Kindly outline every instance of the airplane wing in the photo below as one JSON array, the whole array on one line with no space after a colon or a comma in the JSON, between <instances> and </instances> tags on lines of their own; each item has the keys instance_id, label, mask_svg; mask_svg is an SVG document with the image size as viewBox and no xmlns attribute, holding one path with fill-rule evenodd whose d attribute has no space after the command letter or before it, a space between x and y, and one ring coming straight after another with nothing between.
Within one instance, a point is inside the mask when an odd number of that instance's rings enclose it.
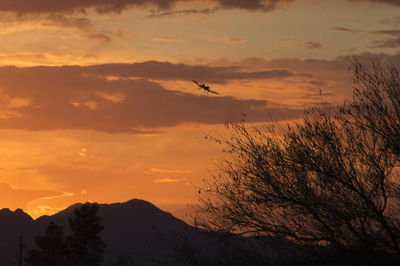
<instances>
[{"instance_id":1,"label":"airplane wing","mask_svg":"<svg viewBox=\"0 0 400 266\"><path fill-rule=\"evenodd\" d=\"M197 82L194 80L192 80L194 83L201 87L201 85Z\"/></svg>"},{"instance_id":2,"label":"airplane wing","mask_svg":"<svg viewBox=\"0 0 400 266\"><path fill-rule=\"evenodd\" d=\"M215 91L209 90L210 93L213 93L219 95L219 93Z\"/></svg>"}]
</instances>

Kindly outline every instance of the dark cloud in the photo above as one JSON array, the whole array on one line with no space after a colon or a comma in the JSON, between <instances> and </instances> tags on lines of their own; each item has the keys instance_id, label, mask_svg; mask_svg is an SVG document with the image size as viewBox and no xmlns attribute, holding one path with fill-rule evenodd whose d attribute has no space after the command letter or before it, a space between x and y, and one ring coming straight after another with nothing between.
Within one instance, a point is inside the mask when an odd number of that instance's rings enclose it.
<instances>
[{"instance_id":1,"label":"dark cloud","mask_svg":"<svg viewBox=\"0 0 400 266\"><path fill-rule=\"evenodd\" d=\"M215 97L205 95L199 96L178 91L167 90L160 85L142 78L183 79L193 78L197 70L201 71L200 76L206 80L208 73L213 73L216 69L205 67L191 67L166 63L160 63L162 67L158 67L156 62L126 65L106 65L83 67L72 66L66 67L32 67L28 68L6 67L0 67L0 81L2 79L0 121L0 128L5 129L47 130L54 129L81 129L96 130L108 132L123 132L138 133L142 129L151 130L151 128L174 126L183 123L222 123L234 114L246 113L252 121L265 121L270 113L276 113L276 119L290 118L299 115L299 111L284 107L274 108L268 106L266 100L242 100L227 96ZM274 77L287 76L285 71L277 70L258 72L241 73L232 68L219 68L212 78L221 81L228 78L245 78ZM131 77L137 77L137 79L106 79L108 75ZM220 90L222 96L229 93ZM164 66L173 66L170 70ZM196 86L191 84L196 92Z\"/></svg>"},{"instance_id":2,"label":"dark cloud","mask_svg":"<svg viewBox=\"0 0 400 266\"><path fill-rule=\"evenodd\" d=\"M0 11L11 12L21 15L32 13L51 13L55 12L60 13L70 13L74 11L79 11L83 12L88 9L95 9L99 12L103 13L112 12L119 12L132 6L138 6L155 5L161 9L169 9L177 0L116 0L112 1L106 0L81 0L77 1L65 0L59 0L55 1L51 0L38 0L34 1L28 0L16 0L14 1L0 1Z\"/></svg>"},{"instance_id":3,"label":"dark cloud","mask_svg":"<svg viewBox=\"0 0 400 266\"><path fill-rule=\"evenodd\" d=\"M120 12L129 8L136 7L156 7L158 11L166 10L170 10L178 3L182 3L193 2L190 0L112 0L56 0L15 0L11 1L0 1L0 11L7 12L11 12L19 15L47 13L49 14L60 13L84 12L90 9L94 9L100 13ZM218 9L241 9L251 11L262 11L266 12L274 10L279 7L293 2L296 0L204 0L217 7L217 9L189 10L177 11L177 12L190 14L197 13L210 13L214 12ZM390 4L400 6L400 1L396 0L347 0L355 2L366 2ZM162 16L172 14L167 12L162 12L158 15ZM158 16L155 12L152 16Z\"/></svg>"},{"instance_id":4,"label":"dark cloud","mask_svg":"<svg viewBox=\"0 0 400 266\"><path fill-rule=\"evenodd\" d=\"M349 0L347 1L360 2L369 2L379 4L390 4L398 6L400 6L400 1L398 0Z\"/></svg>"},{"instance_id":5,"label":"dark cloud","mask_svg":"<svg viewBox=\"0 0 400 266\"><path fill-rule=\"evenodd\" d=\"M396 25L400 25L400 16L396 16L398 17L388 18L383 19L379 22L382 24L389 25L391 24Z\"/></svg>"},{"instance_id":6,"label":"dark cloud","mask_svg":"<svg viewBox=\"0 0 400 266\"><path fill-rule=\"evenodd\" d=\"M101 33L89 33L88 35L87 33L87 38L93 40L100 42L109 43L107 42L112 42L113 40L112 38L105 34Z\"/></svg>"},{"instance_id":7,"label":"dark cloud","mask_svg":"<svg viewBox=\"0 0 400 266\"><path fill-rule=\"evenodd\" d=\"M71 13L75 11L84 12L89 9L94 9L101 13L120 12L131 7L149 7L154 6L159 10L170 10L176 3L183 2L191 2L191 0L115 0L111 1L107 0L56 0L37 0L33 1L29 0L16 0L12 1L0 1L0 11L11 12L21 15L32 13ZM236 9L255 10L270 11L276 8L280 5L294 1L295 0L208 0L207 2L214 4L223 9Z\"/></svg>"},{"instance_id":8,"label":"dark cloud","mask_svg":"<svg viewBox=\"0 0 400 266\"><path fill-rule=\"evenodd\" d=\"M363 33L366 32L362 30L352 29L347 28L343 27L333 27L335 28L331 28L336 31L345 32L353 34Z\"/></svg>"},{"instance_id":9,"label":"dark cloud","mask_svg":"<svg viewBox=\"0 0 400 266\"><path fill-rule=\"evenodd\" d=\"M308 41L304 43L304 47L310 49L318 49L322 47L321 43L313 41Z\"/></svg>"},{"instance_id":10,"label":"dark cloud","mask_svg":"<svg viewBox=\"0 0 400 266\"><path fill-rule=\"evenodd\" d=\"M215 8L196 9L176 10L167 11L163 12L154 12L153 10L152 14L147 18L156 18L172 16L179 15L185 15L190 14L188 15L205 14L212 14L216 12L221 9L218 7L213 7Z\"/></svg>"},{"instance_id":11,"label":"dark cloud","mask_svg":"<svg viewBox=\"0 0 400 266\"><path fill-rule=\"evenodd\" d=\"M328 99L328 101L332 100L340 103L341 99L352 97L352 90L354 86L353 73L351 70L354 58L370 67L372 63L379 62L383 65L390 64L398 65L400 61L400 53L394 55L366 53L362 53L346 56L341 56L330 60L308 59L304 60L291 58L285 58L269 60L265 60L260 58L251 58L235 63L230 62L231 65L238 65L249 70L269 68L281 68L286 66L290 66L291 70L297 72L312 73L313 77L309 79L295 80L290 79L283 81L287 84L298 87L302 83L314 91L319 91L320 89L324 92L324 96L334 94L336 98ZM306 103L308 99L300 92L299 97L303 98Z\"/></svg>"},{"instance_id":12,"label":"dark cloud","mask_svg":"<svg viewBox=\"0 0 400 266\"><path fill-rule=\"evenodd\" d=\"M285 4L295 1L293 0L216 0L216 2L218 2L221 7L229 9L235 8L249 10L258 10L269 11L273 10L279 6L281 4Z\"/></svg>"},{"instance_id":13,"label":"dark cloud","mask_svg":"<svg viewBox=\"0 0 400 266\"><path fill-rule=\"evenodd\" d=\"M400 30L382 30L380 31L372 31L371 33L378 35L384 36L388 36L391 38L381 39L377 40L373 42L372 47L377 48L396 48L400 47Z\"/></svg>"},{"instance_id":14,"label":"dark cloud","mask_svg":"<svg viewBox=\"0 0 400 266\"><path fill-rule=\"evenodd\" d=\"M26 14L19 16L16 14L9 13L5 14L0 12L0 22L5 24L10 23L16 23L14 22L23 23L34 24L36 27L48 29L63 30L71 30L78 31L81 38L89 39L95 41L104 43L114 41L110 35L115 35L117 38L122 36L116 32L108 32L106 33L102 32L98 32L95 30L95 26L91 20L85 17L80 16L78 17L73 15L71 16L64 14L57 13L45 14Z\"/></svg>"},{"instance_id":15,"label":"dark cloud","mask_svg":"<svg viewBox=\"0 0 400 266\"><path fill-rule=\"evenodd\" d=\"M93 26L92 22L89 19L85 18L70 18L63 15L57 14L50 14L43 20L42 25L46 27L46 26L51 27L57 27L66 28L79 29L85 31L86 31L90 30Z\"/></svg>"},{"instance_id":16,"label":"dark cloud","mask_svg":"<svg viewBox=\"0 0 400 266\"><path fill-rule=\"evenodd\" d=\"M400 29L390 30L371 31L365 30L359 30L340 27L337 27L332 29L338 31L347 32L353 34L365 33L366 34L384 36L388 36L389 38L384 39L380 38L379 40L374 40L370 46L372 48L396 48L400 47Z\"/></svg>"},{"instance_id":17,"label":"dark cloud","mask_svg":"<svg viewBox=\"0 0 400 266\"><path fill-rule=\"evenodd\" d=\"M307 74L301 73L296 73L283 68L281 69L272 69L260 71L248 72L250 71L244 72L237 66L225 67L212 67L204 65L197 65L193 66L184 64L174 64L167 62L148 61L150 62L127 64L114 64L96 65L82 68L78 67L72 67L76 69L79 68L79 71L102 76L114 76L126 78L135 77L162 80L190 80L194 79L206 82L220 83L223 84L230 80L257 79L279 79L297 76L307 76Z\"/></svg>"},{"instance_id":18,"label":"dark cloud","mask_svg":"<svg viewBox=\"0 0 400 266\"><path fill-rule=\"evenodd\" d=\"M321 43L314 41L304 41L292 38L282 38L281 41L285 43L289 43L295 46L310 49L317 49L322 48L322 47Z\"/></svg>"}]
</instances>

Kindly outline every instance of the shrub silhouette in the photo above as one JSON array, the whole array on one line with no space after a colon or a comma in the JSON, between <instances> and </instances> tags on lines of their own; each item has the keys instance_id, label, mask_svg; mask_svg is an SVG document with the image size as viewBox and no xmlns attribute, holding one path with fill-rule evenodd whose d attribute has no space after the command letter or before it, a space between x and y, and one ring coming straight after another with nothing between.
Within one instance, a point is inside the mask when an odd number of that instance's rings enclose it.
<instances>
[{"instance_id":1,"label":"shrub silhouette","mask_svg":"<svg viewBox=\"0 0 400 266\"><path fill-rule=\"evenodd\" d=\"M334 255L339 251L343 254L349 254L344 260L350 259L354 262L383 263L380 258L386 258L388 263L398 261L400 250L400 180L398 175L400 154L400 77L397 69L393 65L383 68L378 64L368 67L354 60L353 67L356 87L352 99L348 100L342 105L333 105L326 103L306 111L305 118L282 129L274 125L261 128L247 126L243 121L226 123L231 135L228 139L215 138L230 156L219 164L219 171L201 195L199 211L196 221L199 226L214 231L225 231L237 234L283 237L299 244L318 246Z\"/></svg>"}]
</instances>

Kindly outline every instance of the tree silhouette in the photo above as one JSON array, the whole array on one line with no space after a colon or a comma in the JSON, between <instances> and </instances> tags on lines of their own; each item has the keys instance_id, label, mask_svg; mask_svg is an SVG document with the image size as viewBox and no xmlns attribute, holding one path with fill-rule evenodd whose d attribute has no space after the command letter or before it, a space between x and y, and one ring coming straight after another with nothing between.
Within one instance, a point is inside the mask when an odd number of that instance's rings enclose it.
<instances>
[{"instance_id":1,"label":"tree silhouette","mask_svg":"<svg viewBox=\"0 0 400 266\"><path fill-rule=\"evenodd\" d=\"M98 204L85 203L79 208L75 209L74 217L69 219L69 225L72 235L67 238L68 247L70 255L76 265L93 266L98 266L103 260L103 256L105 245L99 234L102 230L101 220L97 215L99 208Z\"/></svg>"},{"instance_id":2,"label":"tree silhouette","mask_svg":"<svg viewBox=\"0 0 400 266\"><path fill-rule=\"evenodd\" d=\"M63 228L51 221L47 228L44 236L37 236L35 239L38 249L30 251L25 260L28 266L99 266L103 260L103 256L105 245L99 234L102 230L101 220L97 215L99 208L99 204L86 203L75 209L73 217L68 220L70 229L72 234L64 238L63 235Z\"/></svg>"},{"instance_id":3,"label":"tree silhouette","mask_svg":"<svg viewBox=\"0 0 400 266\"><path fill-rule=\"evenodd\" d=\"M53 222L50 222L45 232L45 236L38 236L34 239L39 249L39 250L31 250L26 258L27 265L36 266L51 266L58 265L62 266L71 265L68 261L67 251L66 244L63 238L63 228L57 225Z\"/></svg>"},{"instance_id":4,"label":"tree silhouette","mask_svg":"<svg viewBox=\"0 0 400 266\"><path fill-rule=\"evenodd\" d=\"M199 226L216 231L226 231L236 234L246 234L283 237L304 245L315 245L355 256L367 263L384 263L382 258L399 262L400 246L400 183L398 174L400 154L400 77L396 68L390 65L384 69L376 63L371 69L356 61L354 67L356 89L353 98L338 106L325 103L306 112L306 116L302 121L287 125L286 129L279 128L274 125L261 128L247 126L244 121L227 123L231 136L227 139L216 139L231 156L220 163L218 172L201 197L201 205L196 221Z\"/></svg>"}]
</instances>

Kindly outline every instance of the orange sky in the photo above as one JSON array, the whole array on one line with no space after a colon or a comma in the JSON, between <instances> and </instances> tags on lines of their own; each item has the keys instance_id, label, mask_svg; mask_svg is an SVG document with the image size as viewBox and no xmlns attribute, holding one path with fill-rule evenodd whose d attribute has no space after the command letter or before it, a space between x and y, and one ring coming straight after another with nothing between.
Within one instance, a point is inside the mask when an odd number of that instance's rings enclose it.
<instances>
[{"instance_id":1,"label":"orange sky","mask_svg":"<svg viewBox=\"0 0 400 266\"><path fill-rule=\"evenodd\" d=\"M227 135L223 123L246 114L249 122L258 123L299 119L303 107L320 101L320 89L325 100L339 102L351 94L352 84L348 60L355 55L361 60L380 60L398 63L400 58L400 2L396 0L208 0L202 1L180 0L57 0L20 0L0 2L0 193L0 208L22 208L34 217L53 213L79 201L93 201L108 203L138 198L147 200L166 210L173 211L197 201L198 189L215 170L215 163L223 156L220 145L205 139L205 135ZM197 89L192 79L209 84L219 95L209 95Z\"/></svg>"}]
</instances>

